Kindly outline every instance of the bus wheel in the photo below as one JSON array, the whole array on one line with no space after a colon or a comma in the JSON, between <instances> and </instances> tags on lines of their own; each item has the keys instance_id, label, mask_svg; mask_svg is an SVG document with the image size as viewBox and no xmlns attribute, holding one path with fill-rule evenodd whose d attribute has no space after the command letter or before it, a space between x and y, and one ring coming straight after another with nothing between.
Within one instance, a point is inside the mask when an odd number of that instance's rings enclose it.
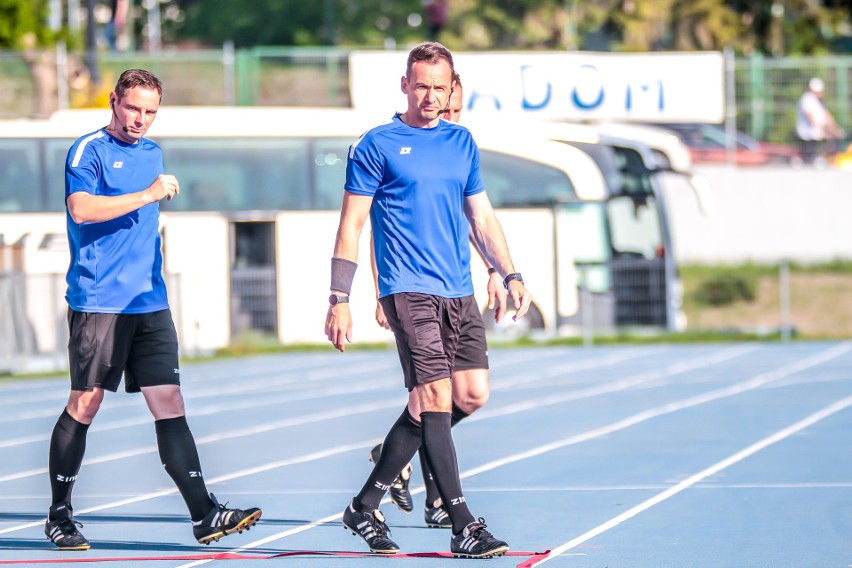
<instances>
[{"instance_id":1,"label":"bus wheel","mask_svg":"<svg viewBox=\"0 0 852 568\"><path fill-rule=\"evenodd\" d=\"M525 336L544 329L544 323L542 313L534 303L524 317L517 321L513 321L511 317L515 310L509 310L507 314L503 317L500 323L495 322L495 311L486 307L483 313L483 317L487 333L515 337Z\"/></svg>"}]
</instances>

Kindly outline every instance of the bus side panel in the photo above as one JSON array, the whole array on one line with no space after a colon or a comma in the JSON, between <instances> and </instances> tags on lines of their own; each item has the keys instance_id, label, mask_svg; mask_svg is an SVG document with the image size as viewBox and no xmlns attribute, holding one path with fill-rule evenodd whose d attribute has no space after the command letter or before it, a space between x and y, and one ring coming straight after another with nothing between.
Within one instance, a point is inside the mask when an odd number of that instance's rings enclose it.
<instances>
[{"instance_id":1,"label":"bus side panel","mask_svg":"<svg viewBox=\"0 0 852 568\"><path fill-rule=\"evenodd\" d=\"M522 273L523 277L533 296L533 301L543 316L544 329L550 334L555 333L557 322L557 305L563 310L576 311L576 278L572 260L568 259L569 266L556 266L554 213L549 209L499 209L497 215L503 229L516 270ZM487 272L478 254L472 249L471 262L475 294L483 310L487 305L487 296L486 292ZM557 269L560 273L559 292L557 295ZM512 325L509 319L505 325Z\"/></svg>"},{"instance_id":2,"label":"bus side panel","mask_svg":"<svg viewBox=\"0 0 852 568\"><path fill-rule=\"evenodd\" d=\"M161 231L163 235L164 273L182 353L187 354L209 351L227 347L230 341L230 324L229 307L230 303L228 254L229 240L229 227L227 219L219 214L196 214L162 213L161 218Z\"/></svg>"},{"instance_id":3,"label":"bus side panel","mask_svg":"<svg viewBox=\"0 0 852 568\"><path fill-rule=\"evenodd\" d=\"M330 277L330 264L340 217L339 211L320 211L316 212L285 212L276 216L278 282L279 338L282 344L323 343L327 341L324 332L325 317L327 313ZM352 343L385 342L393 340L392 333L380 327L375 320L376 296L370 262L370 225L368 220L361 234L357 269L352 287L350 308L353 321Z\"/></svg>"},{"instance_id":4,"label":"bus side panel","mask_svg":"<svg viewBox=\"0 0 852 568\"><path fill-rule=\"evenodd\" d=\"M46 354L51 353L64 354L67 337L66 315L67 311L65 275L69 262L68 244L64 213L33 214L18 213L1 215L0 220L0 254L3 258L1 272L26 274L24 279L3 279L3 286L15 288L4 291L3 297L16 303L15 329L17 333L28 338L34 353Z\"/></svg>"}]
</instances>

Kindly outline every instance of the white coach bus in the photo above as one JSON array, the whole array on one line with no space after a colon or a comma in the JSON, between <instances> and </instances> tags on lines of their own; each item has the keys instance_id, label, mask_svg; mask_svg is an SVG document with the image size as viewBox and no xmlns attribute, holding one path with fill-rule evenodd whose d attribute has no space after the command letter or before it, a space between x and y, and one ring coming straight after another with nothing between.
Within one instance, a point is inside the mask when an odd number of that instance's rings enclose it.
<instances>
[{"instance_id":1,"label":"white coach bus","mask_svg":"<svg viewBox=\"0 0 852 568\"><path fill-rule=\"evenodd\" d=\"M337 227L348 146L377 119L345 109L163 107L148 135L163 148L167 172L178 176L182 192L174 201L161 203L165 270L183 351L201 352L227 346L248 329L273 334L284 344L323 343L330 259ZM551 335L577 334L584 319L578 292L580 285L598 300L589 307L595 327L610 330L625 324L670 329L677 326L679 301L675 270L654 268L671 260L668 224L653 185L639 183L630 191L626 180L634 167L622 158L602 169L601 152L608 153L600 135L574 136L571 143L556 142L533 132L470 126L481 148L483 178L506 234L516 263L534 294L534 305L522 328ZM64 159L73 139L109 122L109 110L62 111L47 120L0 120L0 275L25 274L28 285L15 285L13 278L0 279L0 345L12 333L14 345L33 345L38 352L64 351L64 273L68 263L64 208ZM370 276L368 226L363 236L352 304L355 342L388 341L391 335L374 322L375 296ZM484 291L485 269L477 260L473 272L478 295ZM645 264L631 272L622 269L628 258Z\"/></svg>"}]
</instances>

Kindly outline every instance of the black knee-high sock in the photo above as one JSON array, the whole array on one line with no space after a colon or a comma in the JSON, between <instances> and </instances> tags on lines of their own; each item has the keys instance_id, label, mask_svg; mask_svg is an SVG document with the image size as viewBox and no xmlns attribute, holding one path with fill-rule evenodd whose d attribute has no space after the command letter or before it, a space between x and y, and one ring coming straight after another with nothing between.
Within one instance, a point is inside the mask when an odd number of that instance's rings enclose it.
<instances>
[{"instance_id":1,"label":"black knee-high sock","mask_svg":"<svg viewBox=\"0 0 852 568\"><path fill-rule=\"evenodd\" d=\"M87 432L89 425L81 423L71 417L66 408L58 419L52 433L49 451L49 469L52 497L52 505L71 501L71 493L84 457Z\"/></svg>"},{"instance_id":2,"label":"black knee-high sock","mask_svg":"<svg viewBox=\"0 0 852 568\"><path fill-rule=\"evenodd\" d=\"M411 415L406 408L391 428L383 442L381 454L365 484L353 501L354 507L360 510L372 511L378 508L381 500L393 481L414 455L421 443L421 426Z\"/></svg>"},{"instance_id":3,"label":"black knee-high sock","mask_svg":"<svg viewBox=\"0 0 852 568\"><path fill-rule=\"evenodd\" d=\"M184 416L174 418L155 421L158 448L161 461L166 471L173 480L185 501L193 521L200 521L215 505L210 498L203 478L199 459L195 442Z\"/></svg>"},{"instance_id":4,"label":"black knee-high sock","mask_svg":"<svg viewBox=\"0 0 852 568\"><path fill-rule=\"evenodd\" d=\"M470 416L470 414L466 412L459 407L454 403L452 405L452 410L451 427L453 427L461 421L466 418Z\"/></svg>"},{"instance_id":5,"label":"black knee-high sock","mask_svg":"<svg viewBox=\"0 0 852 568\"><path fill-rule=\"evenodd\" d=\"M440 496L446 507L453 525L453 532L458 533L474 519L468 508L462 493L457 460L451 433L451 413L433 412L421 412L422 436L422 446L425 450L427 462L437 485Z\"/></svg>"},{"instance_id":6,"label":"black knee-high sock","mask_svg":"<svg viewBox=\"0 0 852 568\"><path fill-rule=\"evenodd\" d=\"M435 502L440 496L432 474L425 456L425 453L422 448L418 451L426 490L426 502L429 506L433 506ZM458 422L471 415L464 411L453 402L452 411L451 427L454 427Z\"/></svg>"}]
</instances>

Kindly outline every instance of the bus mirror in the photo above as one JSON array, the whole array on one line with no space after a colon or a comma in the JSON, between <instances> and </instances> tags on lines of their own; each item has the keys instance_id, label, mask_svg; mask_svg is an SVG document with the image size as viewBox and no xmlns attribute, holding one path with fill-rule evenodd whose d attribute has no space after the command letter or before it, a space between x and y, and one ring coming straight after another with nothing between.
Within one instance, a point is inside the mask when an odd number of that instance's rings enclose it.
<instances>
[{"instance_id":1,"label":"bus mirror","mask_svg":"<svg viewBox=\"0 0 852 568\"><path fill-rule=\"evenodd\" d=\"M713 197L710 184L706 177L698 174L692 174L689 178L689 184L693 191L697 201L699 209L703 215L707 216L711 215L714 207Z\"/></svg>"}]
</instances>

